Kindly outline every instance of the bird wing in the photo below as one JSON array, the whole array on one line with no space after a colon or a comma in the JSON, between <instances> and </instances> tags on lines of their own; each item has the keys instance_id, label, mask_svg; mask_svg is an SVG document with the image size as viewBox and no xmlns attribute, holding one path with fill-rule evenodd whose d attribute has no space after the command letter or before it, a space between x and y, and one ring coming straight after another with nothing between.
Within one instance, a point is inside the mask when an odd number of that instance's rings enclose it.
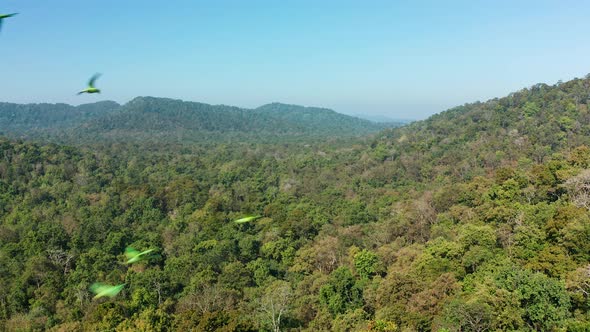
<instances>
[{"instance_id":1,"label":"bird wing","mask_svg":"<svg viewBox=\"0 0 590 332\"><path fill-rule=\"evenodd\" d=\"M100 283L95 283L90 286L90 290L94 293L98 295L105 292L109 290L112 286Z\"/></svg>"},{"instance_id":2,"label":"bird wing","mask_svg":"<svg viewBox=\"0 0 590 332\"><path fill-rule=\"evenodd\" d=\"M138 254L140 256L146 255L147 254L155 250L156 249L151 249L144 251Z\"/></svg>"},{"instance_id":3,"label":"bird wing","mask_svg":"<svg viewBox=\"0 0 590 332\"><path fill-rule=\"evenodd\" d=\"M113 297L117 295L123 288L125 284L121 284L119 285L110 287L110 288L106 293L105 295L111 297Z\"/></svg>"},{"instance_id":4,"label":"bird wing","mask_svg":"<svg viewBox=\"0 0 590 332\"><path fill-rule=\"evenodd\" d=\"M125 250L125 256L126 256L128 260L132 259L136 257L140 254L140 252L131 247L127 247Z\"/></svg>"},{"instance_id":5,"label":"bird wing","mask_svg":"<svg viewBox=\"0 0 590 332\"><path fill-rule=\"evenodd\" d=\"M14 16L18 14L19 13L13 13L11 14L0 14L0 31L1 31L3 19L6 18Z\"/></svg>"},{"instance_id":6,"label":"bird wing","mask_svg":"<svg viewBox=\"0 0 590 332\"><path fill-rule=\"evenodd\" d=\"M95 81L102 75L98 73L93 76L92 77L89 81L88 83L89 87L94 88L95 82Z\"/></svg>"},{"instance_id":7,"label":"bird wing","mask_svg":"<svg viewBox=\"0 0 590 332\"><path fill-rule=\"evenodd\" d=\"M113 297L115 296L121 291L125 284L122 284L115 286L99 283L95 283L90 286L90 290L94 293L96 294L95 298L99 298L104 296Z\"/></svg>"},{"instance_id":8,"label":"bird wing","mask_svg":"<svg viewBox=\"0 0 590 332\"><path fill-rule=\"evenodd\" d=\"M236 223L244 223L248 222L261 218L261 216L259 215L257 216L250 216L244 217L234 221Z\"/></svg>"}]
</instances>

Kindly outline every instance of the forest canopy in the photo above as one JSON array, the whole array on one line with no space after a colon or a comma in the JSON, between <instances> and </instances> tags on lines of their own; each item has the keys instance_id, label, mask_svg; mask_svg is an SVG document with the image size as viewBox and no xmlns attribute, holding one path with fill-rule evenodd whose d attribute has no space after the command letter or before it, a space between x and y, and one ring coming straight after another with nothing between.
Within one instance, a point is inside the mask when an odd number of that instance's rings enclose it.
<instances>
[{"instance_id":1,"label":"forest canopy","mask_svg":"<svg viewBox=\"0 0 590 332\"><path fill-rule=\"evenodd\" d=\"M590 327L590 109L590 78L552 85L539 84L498 99L464 105L403 127L383 130L371 136L353 137L375 131L369 124L350 119L333 125L333 133L350 120L371 130L358 130L345 141L331 140L302 131L303 141L238 141L161 140L156 145L95 131L115 124L136 128L140 119L132 114L155 111L168 127L190 108L204 106L147 98L131 101L126 114L116 110L105 118L84 113L91 121L86 131L71 131L81 142L56 144L35 136L36 142L15 139L13 133L0 140L0 330L96 331L101 330L132 331L280 331L587 331ZM94 299L90 288L94 282L124 286L114 297ZM268 121L253 122L255 131L296 119L300 116L286 111ZM138 263L127 264L126 247L155 251ZM255 110L253 114L278 113L272 105ZM330 111L306 110L329 121ZM225 120L210 118L206 128L215 128ZM154 130L147 128L139 137L153 137ZM234 222L246 216L261 216L246 222ZM220 136L233 129L217 128ZM283 129L292 134L302 127ZM162 103L178 106L164 108Z\"/></svg>"}]
</instances>

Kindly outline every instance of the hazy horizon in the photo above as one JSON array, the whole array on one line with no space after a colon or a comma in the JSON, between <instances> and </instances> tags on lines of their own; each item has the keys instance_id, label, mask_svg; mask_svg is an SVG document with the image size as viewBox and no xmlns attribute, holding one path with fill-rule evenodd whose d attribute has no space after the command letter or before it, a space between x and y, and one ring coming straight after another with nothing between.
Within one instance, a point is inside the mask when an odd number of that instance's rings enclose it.
<instances>
[{"instance_id":1,"label":"hazy horizon","mask_svg":"<svg viewBox=\"0 0 590 332\"><path fill-rule=\"evenodd\" d=\"M145 95L252 108L272 102L329 108L344 114L365 114L407 119L422 119L458 105L500 97L537 83L553 84L590 73L590 60L585 55L590 48L581 32L590 27L585 15L590 4L581 3L564 6L551 1L496 2L492 5L481 5L466 1L441 4L434 1L423 1L410 4L394 4L389 1L373 1L360 4L354 1L290 2L255 1L251 2L219 1L212 4L178 1L172 6L166 3L147 4L136 1L121 2L110 0L94 3L58 0L47 3L29 0L6 2L2 12L20 12L18 16L6 20L0 38L1 64L0 101L21 103L60 102L76 105L103 100L125 103L135 97ZM96 85L104 91L99 95L75 96L94 72L104 73Z\"/></svg>"}]
</instances>

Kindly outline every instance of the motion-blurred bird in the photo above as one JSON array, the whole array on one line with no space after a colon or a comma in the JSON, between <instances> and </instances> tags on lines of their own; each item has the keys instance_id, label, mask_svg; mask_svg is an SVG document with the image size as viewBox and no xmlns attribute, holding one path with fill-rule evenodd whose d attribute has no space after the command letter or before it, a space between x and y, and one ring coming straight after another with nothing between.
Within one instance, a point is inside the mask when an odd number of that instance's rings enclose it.
<instances>
[{"instance_id":1,"label":"motion-blurred bird","mask_svg":"<svg viewBox=\"0 0 590 332\"><path fill-rule=\"evenodd\" d=\"M125 255L127 258L127 264L131 264L139 261L143 259L145 255L146 255L155 250L156 249L151 249L141 252L138 251L131 247L127 247L125 251Z\"/></svg>"},{"instance_id":2,"label":"motion-blurred bird","mask_svg":"<svg viewBox=\"0 0 590 332\"><path fill-rule=\"evenodd\" d=\"M88 94L96 93L100 93L101 91L95 87L95 81L102 75L97 73L90 79L88 83L88 87L86 89L79 92L78 95L85 93L90 93Z\"/></svg>"},{"instance_id":3,"label":"motion-blurred bird","mask_svg":"<svg viewBox=\"0 0 590 332\"><path fill-rule=\"evenodd\" d=\"M263 216L258 215L256 216L248 216L238 219L233 222L237 223L244 223L256 220L262 217Z\"/></svg>"},{"instance_id":4,"label":"motion-blurred bird","mask_svg":"<svg viewBox=\"0 0 590 332\"><path fill-rule=\"evenodd\" d=\"M114 286L106 284L100 283L95 283L90 286L90 290L94 293L95 293L94 299L97 299L106 296L112 298L116 296L123 288L125 284L122 284Z\"/></svg>"},{"instance_id":5,"label":"motion-blurred bird","mask_svg":"<svg viewBox=\"0 0 590 332\"><path fill-rule=\"evenodd\" d=\"M5 18L9 18L14 16L18 14L19 13L13 13L11 14L0 14L0 30L1 32L2 24L2 23Z\"/></svg>"}]
</instances>

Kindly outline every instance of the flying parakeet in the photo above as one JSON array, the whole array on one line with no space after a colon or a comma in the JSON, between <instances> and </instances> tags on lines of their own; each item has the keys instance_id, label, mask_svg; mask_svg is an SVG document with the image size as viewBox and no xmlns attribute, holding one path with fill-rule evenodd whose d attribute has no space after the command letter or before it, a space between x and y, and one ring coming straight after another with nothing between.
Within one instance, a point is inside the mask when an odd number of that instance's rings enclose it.
<instances>
[{"instance_id":1,"label":"flying parakeet","mask_svg":"<svg viewBox=\"0 0 590 332\"><path fill-rule=\"evenodd\" d=\"M262 217L263 216L258 215L256 216L248 216L238 219L233 222L237 223L244 223L256 220Z\"/></svg>"},{"instance_id":2,"label":"flying parakeet","mask_svg":"<svg viewBox=\"0 0 590 332\"><path fill-rule=\"evenodd\" d=\"M102 75L97 73L90 79L88 83L88 87L86 89L79 92L78 95L85 93L90 93L88 94L96 93L100 93L101 91L95 87L95 81Z\"/></svg>"},{"instance_id":3,"label":"flying parakeet","mask_svg":"<svg viewBox=\"0 0 590 332\"><path fill-rule=\"evenodd\" d=\"M156 249L151 249L141 252L138 251L133 248L129 247L127 247L125 251L125 255L127 258L127 264L129 264L137 262L143 259L145 255L146 255L155 250Z\"/></svg>"},{"instance_id":4,"label":"flying parakeet","mask_svg":"<svg viewBox=\"0 0 590 332\"><path fill-rule=\"evenodd\" d=\"M121 291L125 284L122 284L114 286L100 283L95 283L90 286L90 290L94 293L95 293L94 299L97 299L106 296L112 298L114 297Z\"/></svg>"}]
</instances>

